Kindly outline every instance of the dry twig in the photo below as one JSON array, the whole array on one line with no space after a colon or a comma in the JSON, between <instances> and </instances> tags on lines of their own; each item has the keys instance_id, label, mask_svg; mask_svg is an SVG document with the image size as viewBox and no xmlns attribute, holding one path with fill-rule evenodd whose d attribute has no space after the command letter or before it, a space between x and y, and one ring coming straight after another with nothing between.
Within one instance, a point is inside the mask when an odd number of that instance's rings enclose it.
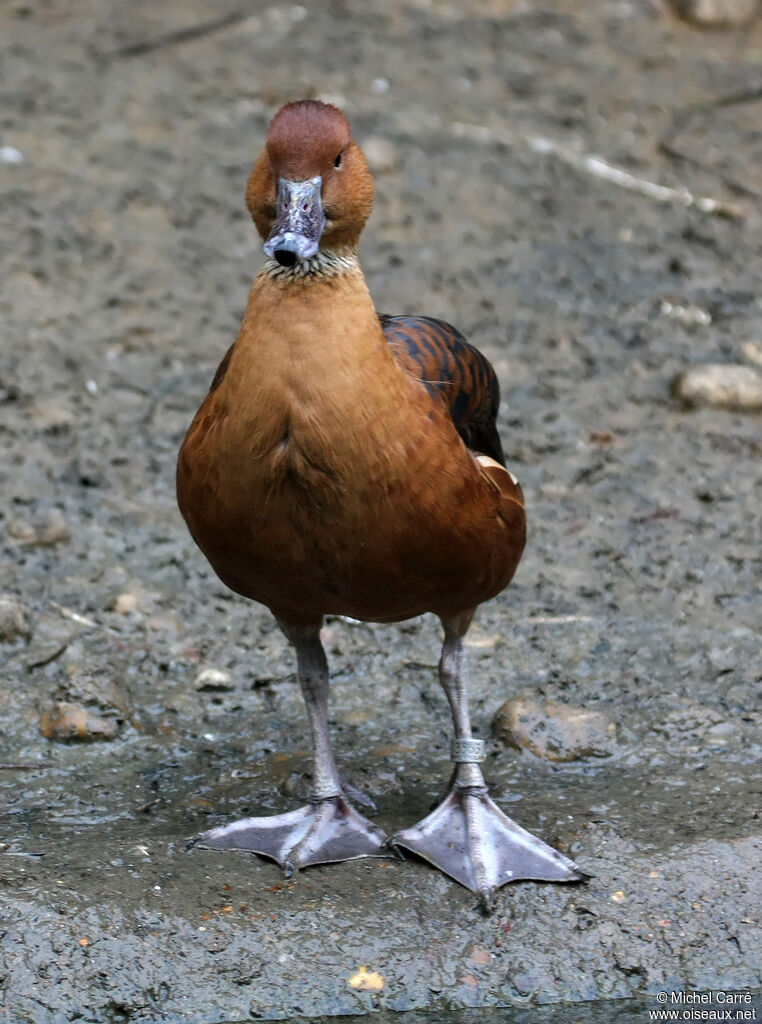
<instances>
[{"instance_id":1,"label":"dry twig","mask_svg":"<svg viewBox=\"0 0 762 1024\"><path fill-rule=\"evenodd\" d=\"M514 146L518 143L522 143L538 154L551 155L577 170L662 203L673 203L687 207L694 207L702 212L733 219L741 219L744 215L743 208L738 204L703 196L697 196L684 187L664 186L632 174L594 154L581 152L573 147L539 136L523 134L517 135L509 130L496 130L480 125L456 122L452 126L453 134L473 141Z\"/></svg>"},{"instance_id":2,"label":"dry twig","mask_svg":"<svg viewBox=\"0 0 762 1024\"><path fill-rule=\"evenodd\" d=\"M171 46L196 40L225 29L246 20L252 16L252 10L234 10L216 18L165 33L149 39L141 40L120 47L103 55L105 59L131 58L144 55Z\"/></svg>"}]
</instances>

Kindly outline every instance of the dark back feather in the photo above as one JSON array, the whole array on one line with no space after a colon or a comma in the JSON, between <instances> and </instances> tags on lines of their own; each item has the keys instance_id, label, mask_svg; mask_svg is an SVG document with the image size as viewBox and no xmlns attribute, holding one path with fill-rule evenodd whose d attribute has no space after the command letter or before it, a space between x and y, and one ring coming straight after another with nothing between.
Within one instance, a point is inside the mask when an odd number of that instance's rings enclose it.
<instances>
[{"instance_id":1,"label":"dark back feather","mask_svg":"<svg viewBox=\"0 0 762 1024\"><path fill-rule=\"evenodd\" d=\"M379 315L381 325L390 347L401 366L420 380L430 393L441 397L449 411L455 428L467 447L475 452L487 455L505 466L505 459L496 424L500 398L498 378L489 360L451 325L435 318L416 316L397 316Z\"/></svg>"}]
</instances>

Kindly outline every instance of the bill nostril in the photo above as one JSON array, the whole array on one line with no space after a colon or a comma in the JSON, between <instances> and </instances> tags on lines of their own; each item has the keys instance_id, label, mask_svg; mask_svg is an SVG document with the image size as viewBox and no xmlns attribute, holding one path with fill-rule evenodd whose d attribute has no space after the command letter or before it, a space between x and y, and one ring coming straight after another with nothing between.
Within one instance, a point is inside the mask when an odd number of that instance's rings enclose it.
<instances>
[{"instance_id":1,"label":"bill nostril","mask_svg":"<svg viewBox=\"0 0 762 1024\"><path fill-rule=\"evenodd\" d=\"M276 249L273 254L275 259L281 266L288 267L292 267L296 264L297 257L296 253L288 249Z\"/></svg>"}]
</instances>

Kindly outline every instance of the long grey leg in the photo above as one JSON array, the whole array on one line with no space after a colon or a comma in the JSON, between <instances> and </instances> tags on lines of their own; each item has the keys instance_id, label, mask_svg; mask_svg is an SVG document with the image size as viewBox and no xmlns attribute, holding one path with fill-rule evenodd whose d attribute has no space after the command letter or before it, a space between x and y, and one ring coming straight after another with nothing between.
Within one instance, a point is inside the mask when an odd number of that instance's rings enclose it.
<instances>
[{"instance_id":1,"label":"long grey leg","mask_svg":"<svg viewBox=\"0 0 762 1024\"><path fill-rule=\"evenodd\" d=\"M327 661L319 636L320 624L294 627L279 621L280 627L296 649L299 680L307 711L314 753L313 793L310 805L280 815L245 819L204 832L197 840L199 845L215 849L242 849L271 857L282 865L288 877L297 869L312 864L341 861L361 857L386 855L386 836L380 829L357 812L345 798L333 756L328 729L328 705L329 681Z\"/></svg>"},{"instance_id":2,"label":"long grey leg","mask_svg":"<svg viewBox=\"0 0 762 1024\"><path fill-rule=\"evenodd\" d=\"M342 788L333 756L328 727L328 708L329 680L327 660L320 639L320 626L293 627L279 621L279 626L296 649L298 677L308 716L314 754L313 800L321 800L342 795Z\"/></svg>"},{"instance_id":3,"label":"long grey leg","mask_svg":"<svg viewBox=\"0 0 762 1024\"><path fill-rule=\"evenodd\" d=\"M467 666L463 640L474 612L468 611L452 619L442 620L445 635L439 669L440 681L449 701L454 727L452 758L456 765L447 794L441 804L421 822L395 835L390 841L421 856L477 894L484 911L492 910L496 890L502 885L521 878L560 881L580 880L583 876L574 863L523 829L505 815L490 798L479 764L484 758L484 742L472 737L467 691Z\"/></svg>"},{"instance_id":4,"label":"long grey leg","mask_svg":"<svg viewBox=\"0 0 762 1024\"><path fill-rule=\"evenodd\" d=\"M445 634L439 666L439 679L450 704L454 729L453 758L457 764L454 781L459 788L485 786L481 770L475 761L464 761L460 759L469 756L467 751L480 749L483 745L481 741L473 741L468 702L468 666L463 640L473 618L474 610L470 610L451 620L441 620Z\"/></svg>"},{"instance_id":5,"label":"long grey leg","mask_svg":"<svg viewBox=\"0 0 762 1024\"><path fill-rule=\"evenodd\" d=\"M445 634L439 668L439 677L448 699L453 719L454 736L451 757L457 763L450 788L486 796L487 790L479 763L483 759L484 742L473 740L468 702L468 665L463 640L473 618L474 609L452 620L441 619ZM480 801L464 799L463 806L475 890L484 895L483 902L486 907L491 901L490 877L485 860L486 851L482 842L483 826Z\"/></svg>"}]
</instances>

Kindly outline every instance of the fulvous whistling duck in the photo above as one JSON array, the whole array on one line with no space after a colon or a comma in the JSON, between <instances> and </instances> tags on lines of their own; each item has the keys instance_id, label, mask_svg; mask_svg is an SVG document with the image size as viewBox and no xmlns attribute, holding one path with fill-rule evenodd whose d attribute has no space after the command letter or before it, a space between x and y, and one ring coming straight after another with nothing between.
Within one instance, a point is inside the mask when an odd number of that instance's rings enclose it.
<instances>
[{"instance_id":1,"label":"fulvous whistling duck","mask_svg":"<svg viewBox=\"0 0 762 1024\"><path fill-rule=\"evenodd\" d=\"M473 891L487 909L498 886L517 879L578 880L582 875L571 861L515 824L490 799L480 767L486 745L471 734L463 640L478 604L498 594L511 580L525 545L525 512L521 488L506 467L496 424L500 389L492 365L449 324L426 317L377 315L356 255L359 237L371 210L375 188L361 149L353 142L345 116L334 106L309 100L286 104L274 117L247 186L246 203L264 243L266 262L253 283L239 336L224 358L180 448L177 476L178 503L193 537L222 581L236 592L267 606L296 650L298 676L308 714L314 752L312 803L284 815L246 819L207 831L197 840L206 847L244 849L271 857L289 872L307 865L377 855L398 847L413 851ZM329 677L319 632L325 615L342 615L368 621L395 622L427 612L438 614L445 630L438 676L451 706L454 734L451 756L455 766L446 798L425 820L388 838L350 804L335 766L327 724Z\"/></svg>"}]
</instances>

